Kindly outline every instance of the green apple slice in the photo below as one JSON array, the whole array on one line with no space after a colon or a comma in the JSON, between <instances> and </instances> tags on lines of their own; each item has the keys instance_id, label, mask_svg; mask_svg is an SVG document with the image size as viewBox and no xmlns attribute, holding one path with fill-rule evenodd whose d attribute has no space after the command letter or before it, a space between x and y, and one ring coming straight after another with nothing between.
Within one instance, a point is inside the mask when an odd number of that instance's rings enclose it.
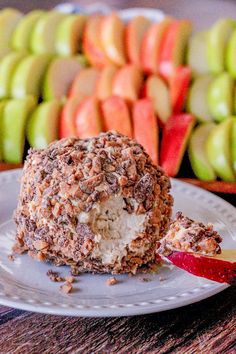
<instances>
[{"instance_id":1,"label":"green apple slice","mask_svg":"<svg viewBox=\"0 0 236 354\"><path fill-rule=\"evenodd\" d=\"M188 111L192 113L200 122L211 121L213 120L212 114L211 116L208 106L207 97L208 90L213 78L212 75L203 75L198 77L194 80L189 92L187 104Z\"/></svg>"},{"instance_id":2,"label":"green apple slice","mask_svg":"<svg viewBox=\"0 0 236 354\"><path fill-rule=\"evenodd\" d=\"M210 112L215 119L215 120L219 122L232 115L233 109L233 103L234 83L233 78L229 74L225 72L226 73L219 74L212 82L209 86L207 97L207 100Z\"/></svg>"},{"instance_id":3,"label":"green apple slice","mask_svg":"<svg viewBox=\"0 0 236 354\"><path fill-rule=\"evenodd\" d=\"M192 169L194 173L200 180L211 181L216 179L216 175L207 157L206 152L206 142L209 135L211 131L215 125L212 121L208 123L205 123L200 125L194 130L190 139L189 146L189 157Z\"/></svg>"},{"instance_id":4,"label":"green apple slice","mask_svg":"<svg viewBox=\"0 0 236 354\"><path fill-rule=\"evenodd\" d=\"M11 48L7 46L2 46L0 43L0 59L2 59L11 52Z\"/></svg>"},{"instance_id":5,"label":"green apple slice","mask_svg":"<svg viewBox=\"0 0 236 354\"><path fill-rule=\"evenodd\" d=\"M0 12L0 42L2 46L10 46L11 38L14 30L16 26L22 17L22 13L19 11L15 9L10 8L6 8Z\"/></svg>"},{"instance_id":6,"label":"green apple slice","mask_svg":"<svg viewBox=\"0 0 236 354\"><path fill-rule=\"evenodd\" d=\"M56 100L52 100L52 101L41 103L35 110L32 114L28 122L27 129L27 138L31 146L35 148L41 149L47 147L49 143L57 139L58 139L59 123L60 114L62 106L60 101Z\"/></svg>"},{"instance_id":7,"label":"green apple slice","mask_svg":"<svg viewBox=\"0 0 236 354\"><path fill-rule=\"evenodd\" d=\"M30 40L33 29L39 19L43 16L44 12L44 11L39 10L35 10L30 12L21 19L12 35L12 47L16 50L29 50L30 48Z\"/></svg>"},{"instance_id":8,"label":"green apple slice","mask_svg":"<svg viewBox=\"0 0 236 354\"><path fill-rule=\"evenodd\" d=\"M3 116L6 103L6 101L1 101L0 104L0 161L2 161L3 157Z\"/></svg>"},{"instance_id":9,"label":"green apple slice","mask_svg":"<svg viewBox=\"0 0 236 354\"><path fill-rule=\"evenodd\" d=\"M232 156L233 168L236 175L236 118L233 119L232 132L232 150L231 148L232 154Z\"/></svg>"},{"instance_id":10,"label":"green apple slice","mask_svg":"<svg viewBox=\"0 0 236 354\"><path fill-rule=\"evenodd\" d=\"M210 70L209 67L207 59L207 41L208 33L205 31L201 32L199 32L194 35L189 41L187 57L187 62L190 67L192 71L193 76L196 76L209 73Z\"/></svg>"},{"instance_id":11,"label":"green apple slice","mask_svg":"<svg viewBox=\"0 0 236 354\"><path fill-rule=\"evenodd\" d=\"M234 30L234 31L228 42L228 44L226 50L226 67L228 71L233 78L236 78L236 30Z\"/></svg>"},{"instance_id":12,"label":"green apple slice","mask_svg":"<svg viewBox=\"0 0 236 354\"><path fill-rule=\"evenodd\" d=\"M37 103L34 97L29 96L22 99L15 99L9 100L6 104L4 111L3 118L3 158L5 162L12 163L21 163L23 158L24 147L25 137L25 131L27 119Z\"/></svg>"},{"instance_id":13,"label":"green apple slice","mask_svg":"<svg viewBox=\"0 0 236 354\"><path fill-rule=\"evenodd\" d=\"M12 77L17 66L20 62L25 56L25 54L24 53L16 52L12 52L6 56L1 60L0 65L0 98L9 98L11 94L11 85L10 87Z\"/></svg>"},{"instance_id":14,"label":"green apple slice","mask_svg":"<svg viewBox=\"0 0 236 354\"><path fill-rule=\"evenodd\" d=\"M231 182L236 180L236 178L233 171L231 159L231 136L233 125L234 118L229 118L214 127L211 131L207 139L206 144L206 148L207 156L210 162L218 177L226 181Z\"/></svg>"},{"instance_id":15,"label":"green apple slice","mask_svg":"<svg viewBox=\"0 0 236 354\"><path fill-rule=\"evenodd\" d=\"M55 11L51 11L43 15L37 22L33 30L31 38L31 48L34 53L39 54L47 53L54 54L56 53L56 48L55 46L56 42L55 40L58 27L61 22L65 17L65 14L60 13Z\"/></svg>"},{"instance_id":16,"label":"green apple slice","mask_svg":"<svg viewBox=\"0 0 236 354\"><path fill-rule=\"evenodd\" d=\"M226 46L230 37L232 33L235 28L235 21L231 19L225 19L221 19L216 22L209 31L207 43L207 55L208 63L210 68L213 73L219 73L225 70L225 54Z\"/></svg>"},{"instance_id":17,"label":"green apple slice","mask_svg":"<svg viewBox=\"0 0 236 354\"><path fill-rule=\"evenodd\" d=\"M86 20L86 17L83 15L69 15L63 19L59 25L56 35L56 50L58 55L65 56L70 56L75 54L79 52L81 48L81 41Z\"/></svg>"},{"instance_id":18,"label":"green apple slice","mask_svg":"<svg viewBox=\"0 0 236 354\"><path fill-rule=\"evenodd\" d=\"M11 83L11 93L12 97L17 98L22 98L28 95L32 95L39 98L41 91L41 87L44 75L47 67L52 56L45 54L41 55L32 55L28 56L20 62L15 71Z\"/></svg>"},{"instance_id":19,"label":"green apple slice","mask_svg":"<svg viewBox=\"0 0 236 354\"><path fill-rule=\"evenodd\" d=\"M53 60L48 69L45 76L43 86L43 100L61 99L67 96L68 91L75 77L82 68L81 64L74 58L58 58Z\"/></svg>"}]
</instances>

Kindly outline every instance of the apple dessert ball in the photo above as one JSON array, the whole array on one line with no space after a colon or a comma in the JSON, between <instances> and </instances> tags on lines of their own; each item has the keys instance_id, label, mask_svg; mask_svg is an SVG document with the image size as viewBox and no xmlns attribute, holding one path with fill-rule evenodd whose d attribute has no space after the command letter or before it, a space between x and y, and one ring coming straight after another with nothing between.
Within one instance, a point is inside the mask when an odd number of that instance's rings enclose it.
<instances>
[{"instance_id":1,"label":"apple dessert ball","mask_svg":"<svg viewBox=\"0 0 236 354\"><path fill-rule=\"evenodd\" d=\"M24 167L18 204L15 214L17 232L15 250L22 252L27 251L30 256L41 261L50 261L57 265L69 265L80 271L88 272L135 273L138 268L155 260L155 254L158 242L165 234L169 226L173 200L170 194L170 184L169 180L160 167L156 167L142 147L136 141L116 133L110 132L101 134L97 137L83 140L74 138L68 138L53 143L43 150L31 149Z\"/></svg>"}]
</instances>

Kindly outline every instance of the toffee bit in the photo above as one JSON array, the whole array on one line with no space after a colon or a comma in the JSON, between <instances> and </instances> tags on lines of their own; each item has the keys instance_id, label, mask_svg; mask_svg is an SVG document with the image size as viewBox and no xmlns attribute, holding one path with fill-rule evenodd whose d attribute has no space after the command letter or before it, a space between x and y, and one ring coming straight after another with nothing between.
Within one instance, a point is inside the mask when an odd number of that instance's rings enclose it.
<instances>
[{"instance_id":1,"label":"toffee bit","mask_svg":"<svg viewBox=\"0 0 236 354\"><path fill-rule=\"evenodd\" d=\"M64 284L60 286L60 290L64 293L66 294L71 293L71 292L73 288L71 283L69 282L65 282Z\"/></svg>"},{"instance_id":2,"label":"toffee bit","mask_svg":"<svg viewBox=\"0 0 236 354\"><path fill-rule=\"evenodd\" d=\"M73 283L75 280L76 279L72 276L66 276L65 278L66 282L71 283Z\"/></svg>"},{"instance_id":3,"label":"toffee bit","mask_svg":"<svg viewBox=\"0 0 236 354\"><path fill-rule=\"evenodd\" d=\"M71 268L70 272L72 276L78 276L80 274L79 269L79 268L75 266L71 266Z\"/></svg>"},{"instance_id":4,"label":"toffee bit","mask_svg":"<svg viewBox=\"0 0 236 354\"><path fill-rule=\"evenodd\" d=\"M153 281L149 278L143 277L138 279L142 282L149 282Z\"/></svg>"},{"instance_id":5,"label":"toffee bit","mask_svg":"<svg viewBox=\"0 0 236 354\"><path fill-rule=\"evenodd\" d=\"M56 282L61 282L65 280L63 277L59 276L59 273L52 270L48 270L46 274L49 278L51 281Z\"/></svg>"},{"instance_id":6,"label":"toffee bit","mask_svg":"<svg viewBox=\"0 0 236 354\"><path fill-rule=\"evenodd\" d=\"M114 285L118 283L118 280L114 277L110 277L112 278L108 278L106 281L106 283L109 287L110 286Z\"/></svg>"},{"instance_id":7,"label":"toffee bit","mask_svg":"<svg viewBox=\"0 0 236 354\"><path fill-rule=\"evenodd\" d=\"M8 260L12 262L14 262L15 258L13 254L9 254L11 255L8 255Z\"/></svg>"}]
</instances>

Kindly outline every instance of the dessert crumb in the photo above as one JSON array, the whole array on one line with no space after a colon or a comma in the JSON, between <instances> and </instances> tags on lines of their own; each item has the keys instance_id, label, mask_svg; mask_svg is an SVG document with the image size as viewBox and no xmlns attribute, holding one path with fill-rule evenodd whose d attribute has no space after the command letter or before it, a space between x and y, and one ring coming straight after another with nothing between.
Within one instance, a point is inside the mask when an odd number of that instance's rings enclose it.
<instances>
[{"instance_id":1,"label":"dessert crumb","mask_svg":"<svg viewBox=\"0 0 236 354\"><path fill-rule=\"evenodd\" d=\"M114 277L112 277L108 279L107 278L106 283L109 287L110 286L114 285L118 283L118 280Z\"/></svg>"},{"instance_id":2,"label":"dessert crumb","mask_svg":"<svg viewBox=\"0 0 236 354\"><path fill-rule=\"evenodd\" d=\"M161 276L159 277L159 281L165 281L167 279Z\"/></svg>"},{"instance_id":3,"label":"dessert crumb","mask_svg":"<svg viewBox=\"0 0 236 354\"><path fill-rule=\"evenodd\" d=\"M63 285L60 286L60 290L66 294L71 293L71 292L73 288L71 283L66 281Z\"/></svg>"},{"instance_id":4,"label":"dessert crumb","mask_svg":"<svg viewBox=\"0 0 236 354\"><path fill-rule=\"evenodd\" d=\"M80 273L78 267L74 266L71 266L71 268L70 272L72 276L78 276Z\"/></svg>"},{"instance_id":5,"label":"dessert crumb","mask_svg":"<svg viewBox=\"0 0 236 354\"><path fill-rule=\"evenodd\" d=\"M75 280L76 279L72 276L66 276L65 278L66 282L71 283L73 283Z\"/></svg>"},{"instance_id":6,"label":"dessert crumb","mask_svg":"<svg viewBox=\"0 0 236 354\"><path fill-rule=\"evenodd\" d=\"M143 282L148 282L153 281L149 278L145 277L142 277L138 279Z\"/></svg>"},{"instance_id":7,"label":"dessert crumb","mask_svg":"<svg viewBox=\"0 0 236 354\"><path fill-rule=\"evenodd\" d=\"M54 271L50 269L51 270L48 270L46 274L49 278L51 281L56 282L61 282L65 280L63 277L59 276L59 273Z\"/></svg>"},{"instance_id":8,"label":"dessert crumb","mask_svg":"<svg viewBox=\"0 0 236 354\"><path fill-rule=\"evenodd\" d=\"M12 254L8 255L8 257L9 261L14 262L15 258L13 254Z\"/></svg>"}]
</instances>

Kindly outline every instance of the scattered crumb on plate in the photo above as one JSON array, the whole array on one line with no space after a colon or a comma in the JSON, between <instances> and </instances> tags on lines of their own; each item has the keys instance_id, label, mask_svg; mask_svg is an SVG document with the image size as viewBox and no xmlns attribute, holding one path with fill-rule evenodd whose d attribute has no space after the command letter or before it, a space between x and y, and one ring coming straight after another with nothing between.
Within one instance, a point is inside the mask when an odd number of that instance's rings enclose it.
<instances>
[{"instance_id":1,"label":"scattered crumb on plate","mask_svg":"<svg viewBox=\"0 0 236 354\"><path fill-rule=\"evenodd\" d=\"M59 275L59 273L54 271L50 269L50 270L47 271L46 275L48 276L51 281L56 282L61 282L65 280L64 278Z\"/></svg>"},{"instance_id":2,"label":"scattered crumb on plate","mask_svg":"<svg viewBox=\"0 0 236 354\"><path fill-rule=\"evenodd\" d=\"M109 287L110 286L114 285L118 283L118 280L114 277L110 277L112 278L108 278L106 281L106 283Z\"/></svg>"},{"instance_id":3,"label":"scattered crumb on plate","mask_svg":"<svg viewBox=\"0 0 236 354\"><path fill-rule=\"evenodd\" d=\"M60 286L60 290L66 294L71 293L71 292L73 288L72 284L70 284L72 283L67 281L62 285Z\"/></svg>"},{"instance_id":4,"label":"scattered crumb on plate","mask_svg":"<svg viewBox=\"0 0 236 354\"><path fill-rule=\"evenodd\" d=\"M14 262L15 258L13 254L12 254L8 255L9 262L10 261Z\"/></svg>"}]
</instances>

